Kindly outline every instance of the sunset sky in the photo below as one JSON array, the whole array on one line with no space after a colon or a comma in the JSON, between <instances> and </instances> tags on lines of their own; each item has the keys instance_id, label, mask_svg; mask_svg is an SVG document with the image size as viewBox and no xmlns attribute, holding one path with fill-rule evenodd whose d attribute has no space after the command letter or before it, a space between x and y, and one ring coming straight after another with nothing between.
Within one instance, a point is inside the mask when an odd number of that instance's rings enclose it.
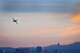
<instances>
[{"instance_id":1,"label":"sunset sky","mask_svg":"<svg viewBox=\"0 0 80 53\"><path fill-rule=\"evenodd\" d=\"M5 2L2 3L5 5L2 5L0 2L0 47L26 47L41 46L46 46L56 44L58 43L63 44L68 44L78 41L76 42L80 41L80 16L79 16L80 14L76 15L73 15L73 9L75 5L75 3L76 3L80 0L70 0L64 1L62 0L58 1L54 0L55 1L51 2L52 0L39 0L41 1L33 0L35 1L30 0L23 0L24 1L25 1L25 3L23 2L21 2L22 0L18 1L15 1L18 3L16 4L13 3L13 7L14 6L12 9L11 6L7 5L6 6L10 7L10 8L5 7L7 8L5 10L4 7L1 6L4 6L6 5L4 3L7 2L9 2L9 1L9 0L8 1L2 0L4 1L5 1ZM18 19L18 24L14 23L12 19L13 16L16 19ZM25 6L27 5L29 7L26 8ZM54 7L55 4L58 7ZM7 9L11 9L10 11ZM12 2L14 1L10 1L10 2ZM26 4L26 1L28 3ZM62 5L66 4L65 5L65 6ZM18 6L20 7L17 7Z\"/></svg>"}]
</instances>

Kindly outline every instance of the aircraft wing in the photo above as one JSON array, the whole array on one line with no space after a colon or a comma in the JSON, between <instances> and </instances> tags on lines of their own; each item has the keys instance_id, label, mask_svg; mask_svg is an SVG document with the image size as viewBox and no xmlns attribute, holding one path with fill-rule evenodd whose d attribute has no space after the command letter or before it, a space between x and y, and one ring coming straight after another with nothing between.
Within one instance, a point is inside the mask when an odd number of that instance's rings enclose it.
<instances>
[{"instance_id":1,"label":"aircraft wing","mask_svg":"<svg viewBox=\"0 0 80 53\"><path fill-rule=\"evenodd\" d=\"M14 20L15 20L13 17L11 18Z\"/></svg>"},{"instance_id":2,"label":"aircraft wing","mask_svg":"<svg viewBox=\"0 0 80 53\"><path fill-rule=\"evenodd\" d=\"M18 22L15 23L18 24Z\"/></svg>"}]
</instances>

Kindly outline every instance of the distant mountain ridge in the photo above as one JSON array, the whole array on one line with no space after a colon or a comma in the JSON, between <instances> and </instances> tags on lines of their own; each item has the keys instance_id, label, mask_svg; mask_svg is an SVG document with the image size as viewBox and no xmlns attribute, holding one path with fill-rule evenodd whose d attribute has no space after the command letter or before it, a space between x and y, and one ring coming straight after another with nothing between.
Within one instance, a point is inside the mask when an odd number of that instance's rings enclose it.
<instances>
[{"instance_id":1,"label":"distant mountain ridge","mask_svg":"<svg viewBox=\"0 0 80 53\"><path fill-rule=\"evenodd\" d=\"M54 51L52 50L56 51L56 50L62 53L62 52L67 53L80 53L80 42L76 42L68 45L52 45L45 47L44 48L50 52L50 51ZM51 52L51 53L52 53L53 52Z\"/></svg>"},{"instance_id":2,"label":"distant mountain ridge","mask_svg":"<svg viewBox=\"0 0 80 53\"><path fill-rule=\"evenodd\" d=\"M47 46L44 48L49 48L60 49L58 48L62 49L60 48L65 49L71 49L69 48L75 49L80 48L80 42L76 42L71 44L65 45L53 45Z\"/></svg>"}]
</instances>

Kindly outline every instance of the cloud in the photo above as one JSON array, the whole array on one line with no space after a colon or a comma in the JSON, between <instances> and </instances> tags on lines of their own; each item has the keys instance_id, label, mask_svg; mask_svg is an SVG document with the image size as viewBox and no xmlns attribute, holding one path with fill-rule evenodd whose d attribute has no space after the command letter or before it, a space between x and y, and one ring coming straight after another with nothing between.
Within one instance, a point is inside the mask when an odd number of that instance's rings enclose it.
<instances>
[{"instance_id":1,"label":"cloud","mask_svg":"<svg viewBox=\"0 0 80 53\"><path fill-rule=\"evenodd\" d=\"M80 14L78 15L74 15L70 20L75 23L80 23Z\"/></svg>"},{"instance_id":2,"label":"cloud","mask_svg":"<svg viewBox=\"0 0 80 53\"><path fill-rule=\"evenodd\" d=\"M59 27L57 31L57 28L53 27L44 27L46 28L41 28L33 30L32 30L30 34L33 34L31 35L36 34L42 34L47 33L58 32L59 31Z\"/></svg>"},{"instance_id":3,"label":"cloud","mask_svg":"<svg viewBox=\"0 0 80 53\"><path fill-rule=\"evenodd\" d=\"M60 35L61 36L73 36L75 34L79 34L80 32L80 26L68 26L66 27L65 27L61 30L63 30Z\"/></svg>"},{"instance_id":4,"label":"cloud","mask_svg":"<svg viewBox=\"0 0 80 53\"><path fill-rule=\"evenodd\" d=\"M36 29L31 31L30 34L30 35L34 35L43 34L53 33L54 36L54 33L58 33L57 37L58 36L64 36L73 35L79 33L80 33L80 26L67 26L65 27L50 27L46 28L48 27L44 28Z\"/></svg>"}]
</instances>

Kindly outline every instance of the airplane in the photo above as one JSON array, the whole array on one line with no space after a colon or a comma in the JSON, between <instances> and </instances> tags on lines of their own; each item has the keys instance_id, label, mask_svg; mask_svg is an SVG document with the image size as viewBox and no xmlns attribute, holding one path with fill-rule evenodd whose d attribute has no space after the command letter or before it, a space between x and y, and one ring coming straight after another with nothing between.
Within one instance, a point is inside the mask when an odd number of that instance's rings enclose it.
<instances>
[{"instance_id":1,"label":"airplane","mask_svg":"<svg viewBox=\"0 0 80 53\"><path fill-rule=\"evenodd\" d=\"M12 17L14 23L15 22L17 24L19 23L17 21L19 20L17 20L13 18Z\"/></svg>"}]
</instances>

